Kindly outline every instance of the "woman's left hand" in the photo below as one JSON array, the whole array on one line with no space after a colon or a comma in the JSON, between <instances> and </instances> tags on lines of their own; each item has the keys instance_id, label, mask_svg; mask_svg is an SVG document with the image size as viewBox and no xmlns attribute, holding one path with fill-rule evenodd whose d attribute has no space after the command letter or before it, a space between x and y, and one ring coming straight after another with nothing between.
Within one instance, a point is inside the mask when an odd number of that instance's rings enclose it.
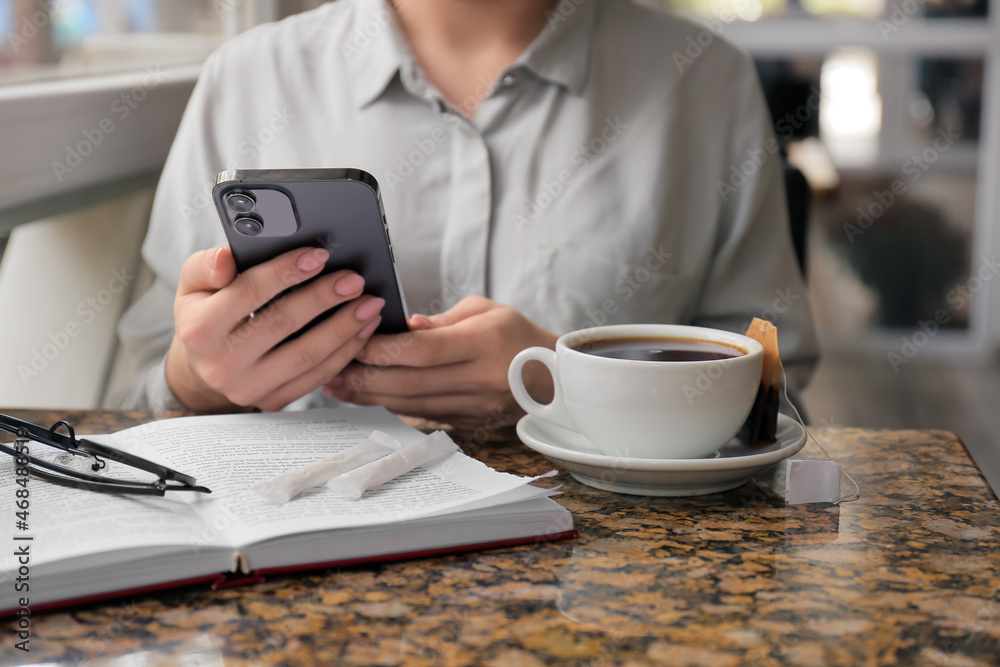
<instances>
[{"instance_id":1,"label":"woman's left hand","mask_svg":"<svg viewBox=\"0 0 1000 667\"><path fill-rule=\"evenodd\" d=\"M466 297L448 311L431 317L416 315L410 319L411 331L403 334L373 336L357 358L361 363L353 364L324 388L325 395L360 405L381 405L395 413L426 418L447 423L460 430L494 429L513 423L524 413L514 400L508 384L508 368L515 355L527 347L536 346L554 348L557 336L533 323L516 310L485 298ZM524 369L525 385L539 402L549 402L552 396L552 379L547 369L537 362L530 362Z\"/></svg>"}]
</instances>

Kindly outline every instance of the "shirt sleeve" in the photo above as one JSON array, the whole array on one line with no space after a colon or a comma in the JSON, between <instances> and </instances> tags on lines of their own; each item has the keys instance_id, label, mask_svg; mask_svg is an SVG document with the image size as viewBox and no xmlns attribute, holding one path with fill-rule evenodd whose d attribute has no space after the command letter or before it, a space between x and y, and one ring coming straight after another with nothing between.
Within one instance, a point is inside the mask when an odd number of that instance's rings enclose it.
<instances>
[{"instance_id":1,"label":"shirt sleeve","mask_svg":"<svg viewBox=\"0 0 1000 667\"><path fill-rule=\"evenodd\" d=\"M791 240L780 150L772 131L770 115L751 59L745 55L734 70L733 89L738 91L730 118L732 130L728 158L720 167L711 193L721 199L719 231L692 324L729 330L744 333L754 316L770 321L778 327L780 353L786 371L789 391L793 394L804 387L818 360L818 345L807 289L796 259Z\"/></svg>"},{"instance_id":2,"label":"shirt sleeve","mask_svg":"<svg viewBox=\"0 0 1000 667\"><path fill-rule=\"evenodd\" d=\"M142 257L155 274L153 286L123 315L118 328L119 342L117 382L108 387L105 400L106 407L125 409L178 409L183 407L171 393L164 376L164 360L174 333L173 303L183 262L194 252L224 244L225 240L211 198L211 191L218 173L226 167L220 155L218 121L213 110L219 81L220 57L218 51L206 62L187 106L161 176L154 201L148 232L142 248Z\"/></svg>"}]
</instances>

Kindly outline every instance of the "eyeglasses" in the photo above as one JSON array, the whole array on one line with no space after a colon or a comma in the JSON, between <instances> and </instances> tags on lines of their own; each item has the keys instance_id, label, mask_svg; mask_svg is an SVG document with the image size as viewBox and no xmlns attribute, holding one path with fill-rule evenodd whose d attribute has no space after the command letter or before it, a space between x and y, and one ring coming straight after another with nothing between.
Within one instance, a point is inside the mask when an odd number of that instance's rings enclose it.
<instances>
[{"instance_id":1,"label":"eyeglasses","mask_svg":"<svg viewBox=\"0 0 1000 667\"><path fill-rule=\"evenodd\" d=\"M17 465L25 467L33 476L59 485L105 493L163 496L167 491L190 491L204 493L212 493L208 488L196 485L195 478L126 452L84 439L78 439L72 426L66 420L61 420L48 429L4 414L0 414L0 430L13 434L19 439L12 443L0 443L0 451L14 457ZM106 467L106 461L113 461L155 475L158 481L143 482L135 480L123 480L91 474L99 472ZM51 461L31 455L28 451L27 440L56 448L67 453L56 457ZM84 472L56 462L59 458L64 458L68 455L82 459L92 472ZM57 432L64 427L68 435Z\"/></svg>"}]
</instances>

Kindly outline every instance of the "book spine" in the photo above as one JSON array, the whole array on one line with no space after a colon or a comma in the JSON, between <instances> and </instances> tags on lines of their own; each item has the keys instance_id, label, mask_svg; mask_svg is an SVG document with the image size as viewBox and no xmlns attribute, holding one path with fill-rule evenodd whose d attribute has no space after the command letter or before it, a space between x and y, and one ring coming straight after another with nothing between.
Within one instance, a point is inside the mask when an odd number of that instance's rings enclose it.
<instances>
[{"instance_id":1,"label":"book spine","mask_svg":"<svg viewBox=\"0 0 1000 667\"><path fill-rule=\"evenodd\" d=\"M56 610L136 596L159 591L207 584L213 590L222 590L264 582L266 575L350 566L378 562L386 562L430 557L434 556L542 543L559 540L576 538L580 535L575 529L558 533L473 544L462 545L407 552L387 554L349 559L261 569L252 572L247 575L234 575L230 573L220 573L79 597L44 603L30 606L33 615ZM19 608L0 610L0 619L13 617Z\"/></svg>"},{"instance_id":2,"label":"book spine","mask_svg":"<svg viewBox=\"0 0 1000 667\"><path fill-rule=\"evenodd\" d=\"M253 571L257 575L269 575L338 567L344 567L372 563L414 559L473 551L477 551L548 542L579 537L579 533L575 529L558 533L473 544L453 546L431 549L354 558L314 563L258 569Z\"/></svg>"},{"instance_id":3,"label":"book spine","mask_svg":"<svg viewBox=\"0 0 1000 667\"><path fill-rule=\"evenodd\" d=\"M211 588L216 591L261 583L265 580L265 577L256 573L252 573L249 575L223 577L221 580L213 582Z\"/></svg>"}]
</instances>

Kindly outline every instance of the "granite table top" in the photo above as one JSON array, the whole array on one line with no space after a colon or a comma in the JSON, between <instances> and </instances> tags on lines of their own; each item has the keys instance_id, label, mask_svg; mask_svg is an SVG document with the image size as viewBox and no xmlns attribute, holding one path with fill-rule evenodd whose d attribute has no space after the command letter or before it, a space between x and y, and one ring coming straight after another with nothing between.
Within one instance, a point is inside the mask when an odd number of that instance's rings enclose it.
<instances>
[{"instance_id":1,"label":"granite table top","mask_svg":"<svg viewBox=\"0 0 1000 667\"><path fill-rule=\"evenodd\" d=\"M1000 664L1000 505L956 436L943 431L881 431L840 428L813 430L831 457L841 462L860 484L861 499L848 503L787 506L751 482L730 492L692 498L657 498L620 495L587 487L561 472L565 493L556 500L573 513L580 538L479 552L274 577L255 585L218 591L188 588L34 616L29 654L14 649L13 621L0 621L0 664L121 665L558 665L855 665L987 666ZM539 475L552 465L518 441L511 431L488 439L464 438L465 451L502 471ZM164 416L150 413L11 411L15 415L43 424L68 416L80 432L109 432Z\"/></svg>"}]
</instances>

